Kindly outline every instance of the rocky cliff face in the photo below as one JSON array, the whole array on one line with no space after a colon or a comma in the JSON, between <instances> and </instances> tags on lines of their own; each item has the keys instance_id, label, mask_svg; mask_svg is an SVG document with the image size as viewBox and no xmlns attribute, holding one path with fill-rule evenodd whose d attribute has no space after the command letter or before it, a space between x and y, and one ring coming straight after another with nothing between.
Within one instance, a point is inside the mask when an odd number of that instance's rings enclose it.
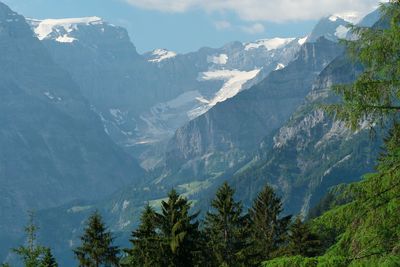
<instances>
[{"instance_id":1,"label":"rocky cliff face","mask_svg":"<svg viewBox=\"0 0 400 267\"><path fill-rule=\"evenodd\" d=\"M139 158L145 168L151 168L158 163L158 144L165 142L172 137L175 131L189 121L203 114L218 103L230 98L264 78L269 72L286 66L293 58L298 51L304 39L293 38L264 40L244 44L236 42L217 49L203 48L196 52L180 55L164 49L157 49L142 56L137 54L135 48L124 29L110 24L97 17L51 20L30 20L31 27L42 42L49 50L57 63L68 71L79 85L83 94L101 117L106 131L114 141Z\"/></svg>"},{"instance_id":2,"label":"rocky cliff face","mask_svg":"<svg viewBox=\"0 0 400 267\"><path fill-rule=\"evenodd\" d=\"M299 52L295 60L283 69L273 72L264 80L252 88L239 94L235 97L217 105L205 114L193 120L178 130L169 145L166 162L166 172L174 182L181 182L196 179L204 180L214 176L230 167L240 164L247 156L251 152L255 150L263 138L279 128L290 116L295 109L303 102L304 98L310 90L313 81L322 69L326 66L341 52L341 48L335 43L322 38L317 43L306 43Z\"/></svg>"},{"instance_id":3,"label":"rocky cliff face","mask_svg":"<svg viewBox=\"0 0 400 267\"><path fill-rule=\"evenodd\" d=\"M360 71L360 67L354 65L343 55L330 64L321 74L314 84L313 89L308 95L304 104L291 116L290 120L271 137L266 138L261 145L259 155L248 165L235 175L232 181L238 189L246 186L246 190L238 191L242 198L250 200L255 196L262 185L268 183L274 186L284 199L286 212L291 213L301 212L306 215L310 207L314 206L327 192L330 187L359 180L363 174L373 170L379 150L380 144L370 139L370 129L365 126L355 133L351 131L341 122L334 122L330 116L319 106L322 104L331 103L338 100L330 91L331 86L335 84L344 84L351 83Z\"/></svg>"},{"instance_id":4,"label":"rocky cliff face","mask_svg":"<svg viewBox=\"0 0 400 267\"><path fill-rule=\"evenodd\" d=\"M3 248L13 245L9 238L18 236L21 232L27 210L53 207L75 199L99 199L130 183L139 183L144 173L137 162L116 146L104 132L100 117L90 109L89 103L82 96L78 87L68 74L54 63L49 53L34 35L24 18L0 2L0 81L0 148L0 208L1 212L0 227L1 253L5 253Z\"/></svg>"}]
</instances>

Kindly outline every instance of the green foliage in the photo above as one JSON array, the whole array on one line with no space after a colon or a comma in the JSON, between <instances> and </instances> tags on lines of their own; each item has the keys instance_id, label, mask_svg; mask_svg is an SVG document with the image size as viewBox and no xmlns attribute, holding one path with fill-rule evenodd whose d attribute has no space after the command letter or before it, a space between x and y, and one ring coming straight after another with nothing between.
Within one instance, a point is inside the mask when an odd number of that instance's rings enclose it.
<instances>
[{"instance_id":1,"label":"green foliage","mask_svg":"<svg viewBox=\"0 0 400 267\"><path fill-rule=\"evenodd\" d=\"M386 26L369 29L353 27L354 32L360 37L357 41L348 43L350 54L363 65L364 71L354 84L334 88L343 98L343 103L331 106L330 110L336 113L339 119L344 120L355 129L362 123L368 122L372 124L376 122L392 127L389 136L385 141L385 151L380 157L376 173L365 176L363 181L350 185L342 193L345 197L350 196L351 202L347 204L337 206L333 205L332 209L312 221L312 230L320 232L322 236L331 235L335 241L322 257L314 258L305 258L301 257L281 258L266 262L264 266L306 266L306 261L314 261L313 266L400 266L400 160L400 126L397 122L400 108L399 76L400 72L400 1L394 0L381 7L384 17L379 26Z\"/></svg>"},{"instance_id":2,"label":"green foliage","mask_svg":"<svg viewBox=\"0 0 400 267\"><path fill-rule=\"evenodd\" d=\"M51 254L51 250L43 246L37 244L37 234L38 228L36 224L35 226L34 219L34 213L29 211L29 222L25 229L27 236L27 242L26 246L21 246L12 250L20 257L23 262L25 267L49 267L58 266L55 260ZM54 265L48 265L48 257L50 254ZM3 266L8 266L8 264L3 264Z\"/></svg>"},{"instance_id":3,"label":"green foliage","mask_svg":"<svg viewBox=\"0 0 400 267\"><path fill-rule=\"evenodd\" d=\"M294 256L299 255L308 257L312 257L317 255L320 251L320 247L321 243L318 237L314 234L312 232L308 224L307 223L303 223L301 217L298 216L294 221L290 227L287 247L285 248L286 254Z\"/></svg>"},{"instance_id":4,"label":"green foliage","mask_svg":"<svg viewBox=\"0 0 400 267\"><path fill-rule=\"evenodd\" d=\"M50 249L46 248L43 257L39 266L40 267L58 267L58 265L55 259L52 254Z\"/></svg>"},{"instance_id":5,"label":"green foliage","mask_svg":"<svg viewBox=\"0 0 400 267\"><path fill-rule=\"evenodd\" d=\"M165 262L165 266L193 266L196 259L200 253L196 241L199 237L199 232L198 228L199 224L196 220L198 213L191 215L189 213L190 207L191 205L186 198L179 195L175 190L171 190L168 196L168 202L162 201L161 205L162 209L161 214L157 214L157 220L161 238L163 240L162 249L164 252L163 259Z\"/></svg>"},{"instance_id":6,"label":"green foliage","mask_svg":"<svg viewBox=\"0 0 400 267\"><path fill-rule=\"evenodd\" d=\"M128 251L129 259L123 263L127 266L195 266L200 263L202 259L201 240L198 221L196 219L199 213L191 214L189 213L191 205L186 199L178 194L175 190L171 190L168 196L168 200L161 203L161 213L156 213L148 204L142 214L140 227L132 233L132 249Z\"/></svg>"},{"instance_id":7,"label":"green foliage","mask_svg":"<svg viewBox=\"0 0 400 267\"><path fill-rule=\"evenodd\" d=\"M132 238L130 241L132 244L132 249L127 251L129 256L125 259L124 266L140 266L147 267L156 266L160 265L160 260L158 256L160 251L159 242L159 238L157 233L156 214L154 210L150 205L146 205L146 206L141 216L141 221L139 226L136 230L132 232Z\"/></svg>"},{"instance_id":8,"label":"green foliage","mask_svg":"<svg viewBox=\"0 0 400 267\"><path fill-rule=\"evenodd\" d=\"M242 215L243 211L241 202L236 202L234 199L234 190L225 182L218 190L214 199L211 204L213 211L211 211L206 214L205 225L205 230L208 241L208 246L212 249L213 261L217 266L245 266L246 258L246 250L249 246L247 238L249 233L248 221L247 216Z\"/></svg>"},{"instance_id":9,"label":"green foliage","mask_svg":"<svg viewBox=\"0 0 400 267\"><path fill-rule=\"evenodd\" d=\"M291 216L280 218L280 215L283 210L281 199L277 196L272 188L266 185L254 201L252 207L249 211L251 234L251 243L250 250L253 255L252 260L257 265L264 260L272 258L282 246L286 240L288 227L291 219Z\"/></svg>"},{"instance_id":10,"label":"green foliage","mask_svg":"<svg viewBox=\"0 0 400 267\"><path fill-rule=\"evenodd\" d=\"M86 223L86 227L84 233L81 237L81 246L77 247L74 251L75 255L79 262L79 266L84 267L114 266L119 266L119 259L118 257L119 251L118 247L112 245L114 238L111 233L111 232L107 230L103 222L100 214L96 210L96 212L92 214Z\"/></svg>"}]
</instances>

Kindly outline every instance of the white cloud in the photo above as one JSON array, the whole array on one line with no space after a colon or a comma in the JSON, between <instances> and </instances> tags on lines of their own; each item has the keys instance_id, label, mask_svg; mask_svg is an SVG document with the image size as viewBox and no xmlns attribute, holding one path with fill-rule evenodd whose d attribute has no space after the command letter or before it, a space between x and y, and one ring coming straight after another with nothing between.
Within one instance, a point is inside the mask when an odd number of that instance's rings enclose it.
<instances>
[{"instance_id":1,"label":"white cloud","mask_svg":"<svg viewBox=\"0 0 400 267\"><path fill-rule=\"evenodd\" d=\"M240 29L245 32L250 34L254 34L263 33L265 30L264 26L260 23L255 23L255 24L248 26L241 26Z\"/></svg>"},{"instance_id":2,"label":"white cloud","mask_svg":"<svg viewBox=\"0 0 400 267\"><path fill-rule=\"evenodd\" d=\"M230 22L225 20L220 20L222 21L216 21L214 24L217 30L222 30L231 28L232 26Z\"/></svg>"},{"instance_id":3,"label":"white cloud","mask_svg":"<svg viewBox=\"0 0 400 267\"><path fill-rule=\"evenodd\" d=\"M147 9L156 10L167 12L184 12L193 9L200 9L209 12L230 11L235 13L240 16L243 20L252 21L272 21L279 22L295 20L317 19L328 14L341 13L351 11L356 11L365 14L373 9L381 1L377 0L285 0L123 0L135 6Z\"/></svg>"}]
</instances>

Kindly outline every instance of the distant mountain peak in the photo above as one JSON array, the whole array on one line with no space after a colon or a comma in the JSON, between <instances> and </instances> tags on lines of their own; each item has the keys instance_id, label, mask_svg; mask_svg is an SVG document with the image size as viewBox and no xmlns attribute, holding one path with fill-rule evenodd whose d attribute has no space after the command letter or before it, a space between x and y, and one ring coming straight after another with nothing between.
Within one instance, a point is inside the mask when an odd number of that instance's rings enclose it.
<instances>
[{"instance_id":1,"label":"distant mountain peak","mask_svg":"<svg viewBox=\"0 0 400 267\"><path fill-rule=\"evenodd\" d=\"M247 51L252 49L256 49L264 47L268 50L273 50L281 48L286 45L295 40L297 38L280 38L276 37L278 38L265 39L261 39L254 42L247 43L243 44L245 45L245 50Z\"/></svg>"},{"instance_id":2,"label":"distant mountain peak","mask_svg":"<svg viewBox=\"0 0 400 267\"><path fill-rule=\"evenodd\" d=\"M156 49L149 53L151 54L150 59L147 61L158 63L165 60L176 57L177 55L177 53L176 52L165 49Z\"/></svg>"},{"instance_id":3,"label":"distant mountain peak","mask_svg":"<svg viewBox=\"0 0 400 267\"><path fill-rule=\"evenodd\" d=\"M106 24L106 22L101 18L95 16L93 17L74 18L56 19L46 19L42 20L32 19L27 19L39 40L43 40L49 38L53 38L57 41L63 43L73 43L76 39L69 34L77 30L79 26L100 25Z\"/></svg>"},{"instance_id":4,"label":"distant mountain peak","mask_svg":"<svg viewBox=\"0 0 400 267\"><path fill-rule=\"evenodd\" d=\"M358 12L354 11L349 11L347 12L337 13L330 16L329 19L330 20L334 22L338 19L341 19L349 23L353 23L353 24L357 23L362 19L362 15Z\"/></svg>"}]
</instances>

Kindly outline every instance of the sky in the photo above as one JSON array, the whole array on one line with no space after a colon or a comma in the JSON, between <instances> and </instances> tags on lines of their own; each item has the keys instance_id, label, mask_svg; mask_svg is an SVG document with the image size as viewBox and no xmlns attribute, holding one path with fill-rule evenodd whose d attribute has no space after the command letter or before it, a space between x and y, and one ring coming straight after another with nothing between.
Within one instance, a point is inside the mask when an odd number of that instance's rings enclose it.
<instances>
[{"instance_id":1,"label":"sky","mask_svg":"<svg viewBox=\"0 0 400 267\"><path fill-rule=\"evenodd\" d=\"M130 36L137 49L141 53L158 48L163 48L182 53L196 51L203 46L214 47L220 47L227 43L234 41L246 42L264 38L281 37L303 37L309 33L319 18L332 14L346 14L355 12L359 16L366 14L378 6L379 0L236 0L0 0L25 17L41 19L50 18L63 18L93 16L98 16L113 24L124 27L128 30Z\"/></svg>"}]
</instances>

